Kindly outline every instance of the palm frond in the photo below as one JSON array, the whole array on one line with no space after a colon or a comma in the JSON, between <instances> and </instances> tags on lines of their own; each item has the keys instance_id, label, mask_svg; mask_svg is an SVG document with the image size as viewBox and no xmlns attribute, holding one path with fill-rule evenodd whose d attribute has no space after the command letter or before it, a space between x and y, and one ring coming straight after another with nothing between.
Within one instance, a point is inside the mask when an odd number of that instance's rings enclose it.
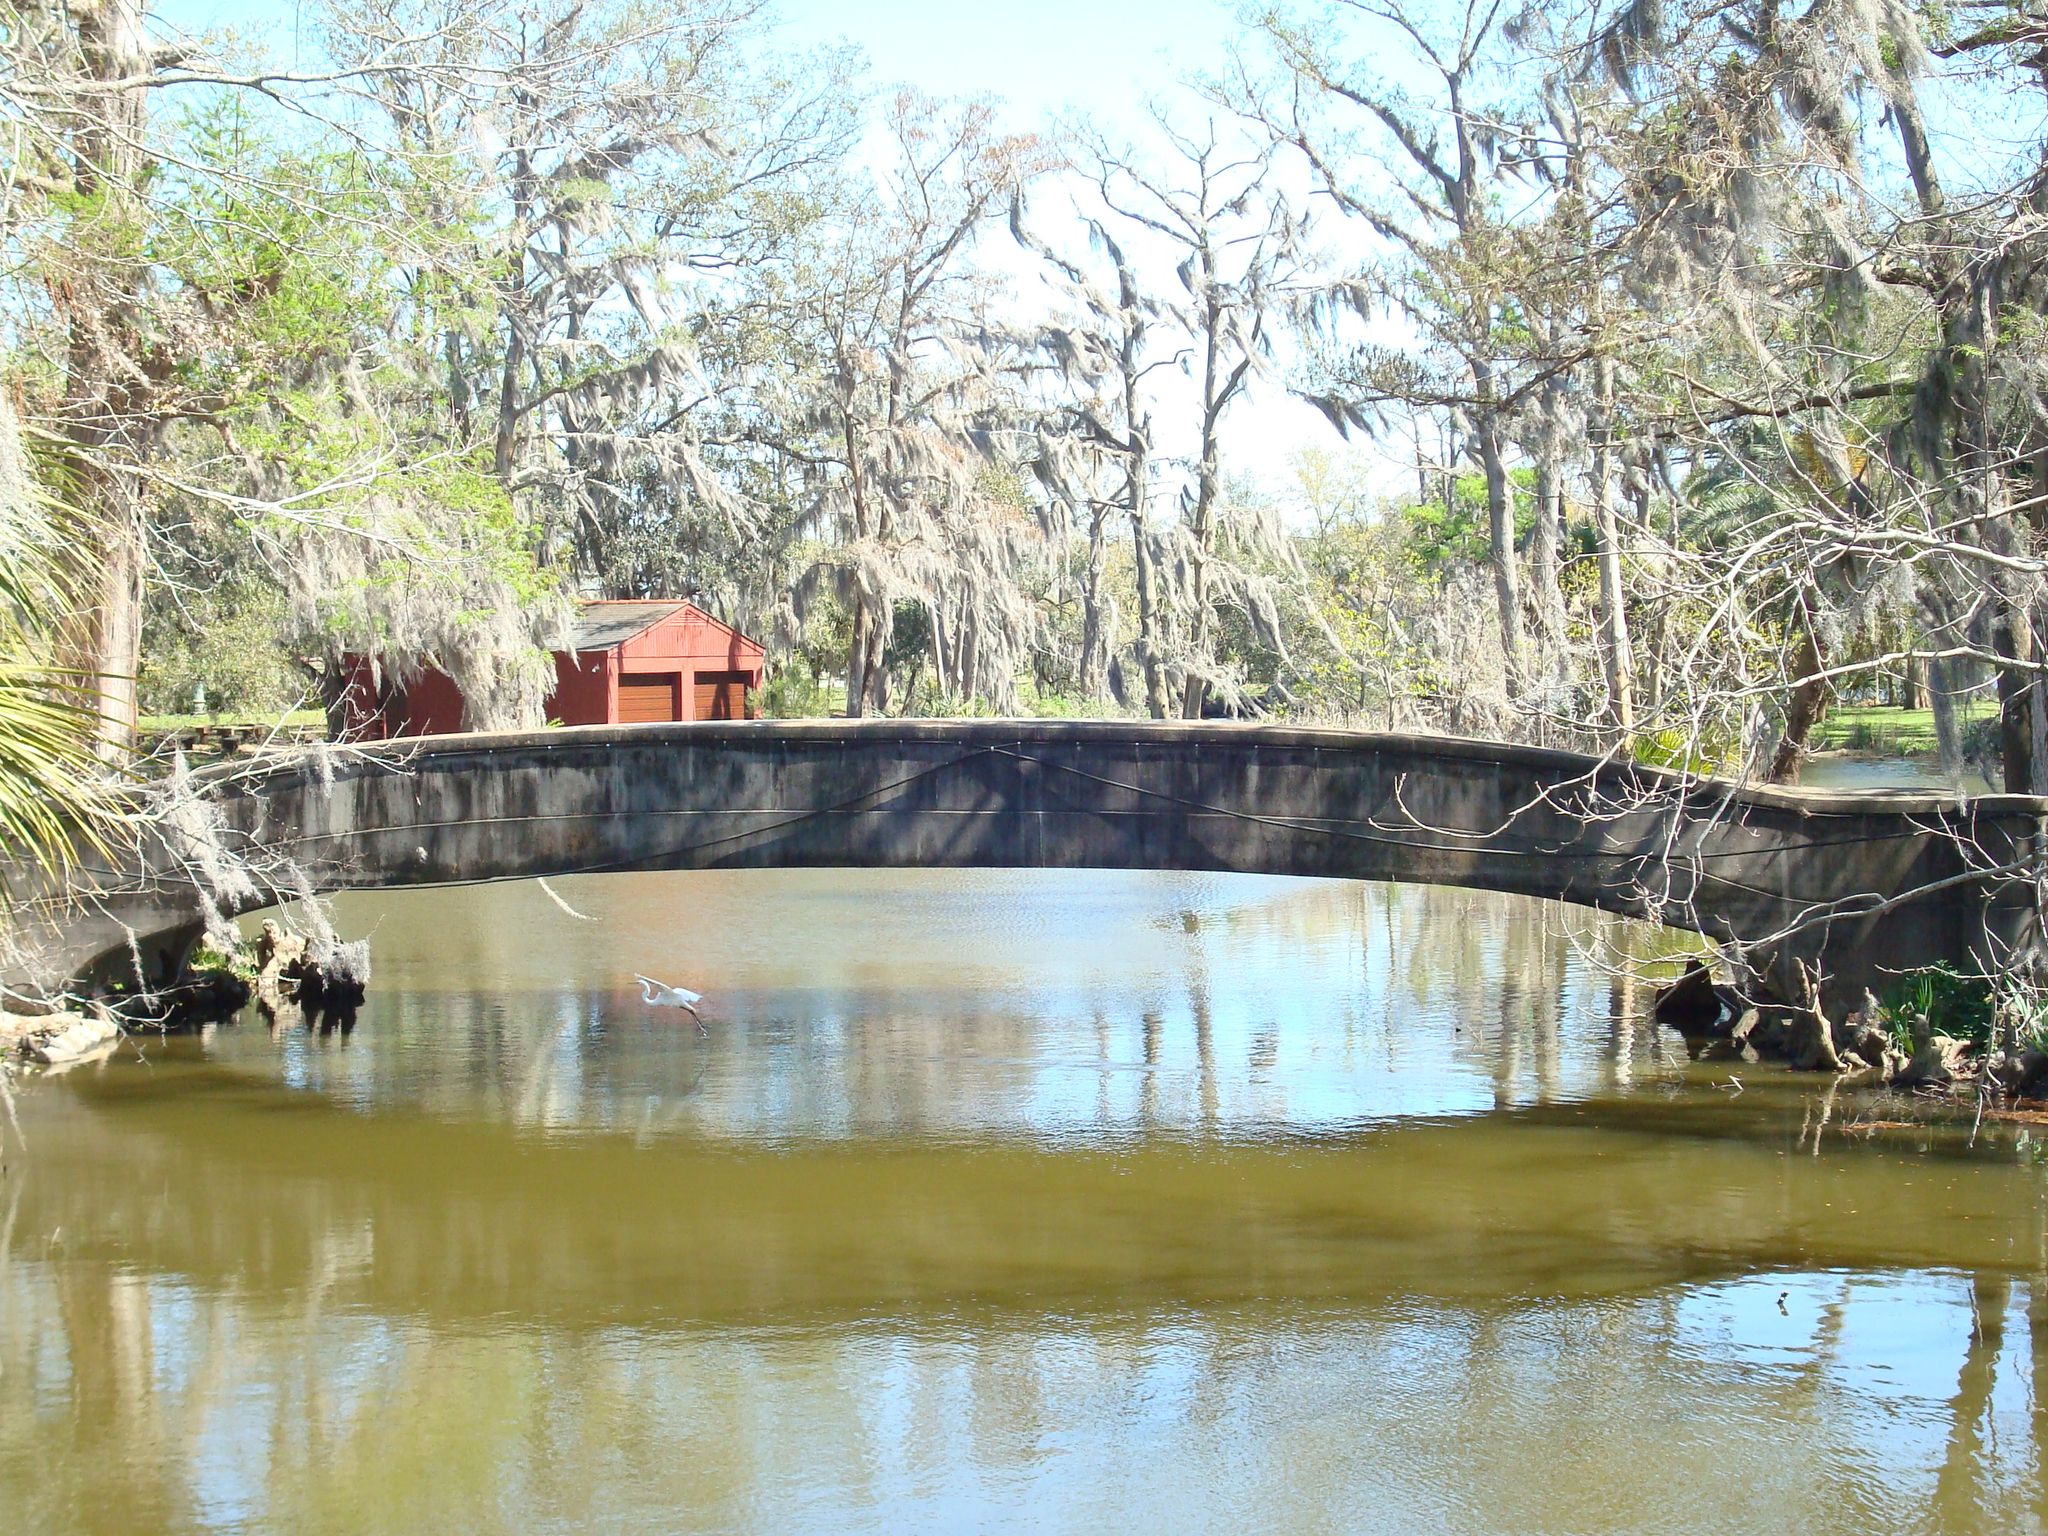
<instances>
[{"instance_id":1,"label":"palm frond","mask_svg":"<svg viewBox=\"0 0 2048 1536\"><path fill-rule=\"evenodd\" d=\"M83 679L60 663L63 627L78 607L91 546L83 513L51 488L62 484L60 445L24 433L9 403L0 397L0 861L61 875L83 846L104 851L112 815L105 772L95 753L96 723Z\"/></svg>"}]
</instances>

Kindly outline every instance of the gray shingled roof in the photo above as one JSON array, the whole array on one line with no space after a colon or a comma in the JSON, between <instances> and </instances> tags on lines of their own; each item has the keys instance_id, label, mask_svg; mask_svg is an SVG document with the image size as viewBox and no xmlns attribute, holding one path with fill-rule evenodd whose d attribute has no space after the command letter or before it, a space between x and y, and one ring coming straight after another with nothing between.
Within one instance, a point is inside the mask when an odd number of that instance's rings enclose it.
<instances>
[{"instance_id":1,"label":"gray shingled roof","mask_svg":"<svg viewBox=\"0 0 2048 1536\"><path fill-rule=\"evenodd\" d=\"M585 604L570 629L568 649L576 651L604 650L616 646L689 606L682 600L628 602L594 602Z\"/></svg>"}]
</instances>

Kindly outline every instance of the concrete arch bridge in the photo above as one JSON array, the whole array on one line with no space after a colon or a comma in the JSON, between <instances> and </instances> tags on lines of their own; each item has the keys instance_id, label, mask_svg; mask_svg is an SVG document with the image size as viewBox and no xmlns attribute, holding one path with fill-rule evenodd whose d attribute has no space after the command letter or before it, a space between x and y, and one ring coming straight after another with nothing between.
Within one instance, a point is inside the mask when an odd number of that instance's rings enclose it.
<instances>
[{"instance_id":1,"label":"concrete arch bridge","mask_svg":"<svg viewBox=\"0 0 2048 1536\"><path fill-rule=\"evenodd\" d=\"M218 815L218 841L245 859L257 878L214 898L231 915L292 894L606 871L789 866L955 866L1192 869L1440 883L1554 898L1695 929L1717 940L1772 944L1825 966L1831 997L1854 998L1888 971L1940 961L1998 970L2032 944L2038 923L2036 871L2048 825L2048 799L1750 789L1552 750L1469 740L1201 722L839 720L806 722L712 722L452 736L268 755L193 776ZM82 881L83 905L47 916L14 983L38 983L176 960L201 924L205 875L187 811L179 826L125 868L91 871Z\"/></svg>"}]
</instances>

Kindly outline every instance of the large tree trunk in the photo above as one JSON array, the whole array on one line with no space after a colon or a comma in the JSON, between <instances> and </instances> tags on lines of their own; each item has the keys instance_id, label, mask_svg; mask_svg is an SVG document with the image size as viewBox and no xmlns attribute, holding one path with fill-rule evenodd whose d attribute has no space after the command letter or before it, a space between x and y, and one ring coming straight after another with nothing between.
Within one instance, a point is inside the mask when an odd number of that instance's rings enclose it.
<instances>
[{"instance_id":1,"label":"large tree trunk","mask_svg":"<svg viewBox=\"0 0 2048 1536\"><path fill-rule=\"evenodd\" d=\"M1170 709L1159 630L1161 622L1156 565L1143 492L1139 490L1131 514L1135 572L1139 618L1138 648L1148 715L1155 719L1166 719Z\"/></svg>"},{"instance_id":2,"label":"large tree trunk","mask_svg":"<svg viewBox=\"0 0 2048 1536\"><path fill-rule=\"evenodd\" d=\"M2008 793L2038 794L2041 763L2036 748L2038 678L2030 666L2038 657L2024 602L2002 590L1996 606L1991 629L1992 648L2002 662L1997 671L2003 786Z\"/></svg>"},{"instance_id":3,"label":"large tree trunk","mask_svg":"<svg viewBox=\"0 0 2048 1536\"><path fill-rule=\"evenodd\" d=\"M143 302L140 239L145 215L136 190L142 176L150 45L136 0L82 1L72 6L85 75L99 87L79 100L74 172L78 193L99 205L91 216L90 247L78 250L78 279L65 290L75 306L69 312L64 412L75 451L74 493L93 522L96 542L87 602L68 624L65 665L83 678L82 689L97 717L102 754L111 760L132 751L137 723L146 510L143 493L129 468L147 451L148 361L135 323Z\"/></svg>"},{"instance_id":4,"label":"large tree trunk","mask_svg":"<svg viewBox=\"0 0 2048 1536\"><path fill-rule=\"evenodd\" d=\"M1121 368L1124 425L1127 434L1125 504L1131 523L1139 619L1138 648L1148 714L1155 719L1166 719L1169 707L1161 633L1163 618L1149 517L1149 422L1143 415L1139 389L1144 363L1139 351L1143 327L1127 321L1124 335ZM1136 285L1128 271L1120 271L1121 300L1127 315L1137 314Z\"/></svg>"},{"instance_id":5,"label":"large tree trunk","mask_svg":"<svg viewBox=\"0 0 2048 1536\"><path fill-rule=\"evenodd\" d=\"M858 719L863 716L869 694L870 638L870 623L865 594L857 594L854 601L846 673L846 716Z\"/></svg>"},{"instance_id":6,"label":"large tree trunk","mask_svg":"<svg viewBox=\"0 0 2048 1536\"><path fill-rule=\"evenodd\" d=\"M1223 312L1215 296L1216 269L1213 251L1204 245L1202 257L1206 291L1210 294L1204 317L1203 413L1196 495L1189 528L1194 548L1193 597L1188 654L1197 666L1208 664L1211 623L1208 570L1221 477L1219 431L1221 416L1237 383L1226 383L1220 378ZM1181 712L1184 719L1200 719L1203 714L1207 691L1207 681L1191 669L1184 682Z\"/></svg>"},{"instance_id":7,"label":"large tree trunk","mask_svg":"<svg viewBox=\"0 0 2048 1536\"><path fill-rule=\"evenodd\" d=\"M1806 586L1801 589L1796 605L1797 642L1792 665L1793 688L1787 705L1784 729L1768 773L1768 782L1776 784L1796 784L1812 729L1818 721L1825 698L1824 659L1817 636L1817 618L1812 587Z\"/></svg>"},{"instance_id":8,"label":"large tree trunk","mask_svg":"<svg viewBox=\"0 0 2048 1536\"><path fill-rule=\"evenodd\" d=\"M1104 691L1110 645L1102 594L1102 585L1107 559L1107 514L1103 510L1090 509L1088 556L1082 596L1083 622L1078 687L1082 698L1091 700L1101 697Z\"/></svg>"},{"instance_id":9,"label":"large tree trunk","mask_svg":"<svg viewBox=\"0 0 2048 1536\"><path fill-rule=\"evenodd\" d=\"M880 660L874 640L875 625L864 591L856 590L851 618L846 678L846 716L859 719L865 714L872 690L870 674ZM844 402L841 409L841 437L849 481L849 495L853 516L855 542L865 540L871 533L866 481L863 471L860 440L853 409L855 374L843 354L839 364L840 389Z\"/></svg>"},{"instance_id":10,"label":"large tree trunk","mask_svg":"<svg viewBox=\"0 0 2048 1536\"><path fill-rule=\"evenodd\" d=\"M111 494L97 500L96 530L103 542L95 552L96 571L91 584L91 606L80 616L84 632L90 635L94 704L103 757L113 762L133 751L139 722L138 678L142 645L144 532L141 508L133 499L110 485ZM86 485L97 479L106 484L104 477L87 477Z\"/></svg>"},{"instance_id":11,"label":"large tree trunk","mask_svg":"<svg viewBox=\"0 0 2048 1536\"><path fill-rule=\"evenodd\" d=\"M1534 482L1535 520L1531 538L1530 576L1538 639L1539 671L1548 672L1563 645L1566 626L1560 579L1562 538L1562 482L1557 460L1547 448L1536 461Z\"/></svg>"},{"instance_id":12,"label":"large tree trunk","mask_svg":"<svg viewBox=\"0 0 2048 1536\"><path fill-rule=\"evenodd\" d=\"M523 377L528 366L529 310L527 255L533 212L538 193L537 177L529 149L517 149L512 179L512 219L508 263L502 289L502 316L506 331L493 432L493 460L495 476L508 491L515 480L524 418ZM525 92L515 92L515 100L530 113L532 102Z\"/></svg>"},{"instance_id":13,"label":"large tree trunk","mask_svg":"<svg viewBox=\"0 0 2048 1536\"><path fill-rule=\"evenodd\" d=\"M1885 85L1894 124L1898 133L1902 151L1922 215L1932 218L1944 212L1945 203L1912 77L1903 69L1895 67Z\"/></svg>"},{"instance_id":14,"label":"large tree trunk","mask_svg":"<svg viewBox=\"0 0 2048 1536\"><path fill-rule=\"evenodd\" d=\"M1999 666L1997 673L2003 788L2007 793L2028 794L2040 792L2036 785L2034 678L2024 665L2030 658L2021 616L2013 608L2005 607L1993 623L1993 648L2002 660L2016 664Z\"/></svg>"},{"instance_id":15,"label":"large tree trunk","mask_svg":"<svg viewBox=\"0 0 2048 1536\"><path fill-rule=\"evenodd\" d=\"M502 359L493 434L493 468L500 485L511 486L517 466L521 400L520 379L526 363L525 320L515 297L523 283L523 247L515 248L507 284L505 355Z\"/></svg>"},{"instance_id":16,"label":"large tree trunk","mask_svg":"<svg viewBox=\"0 0 2048 1536\"><path fill-rule=\"evenodd\" d=\"M1599 581L1600 652L1608 692L1609 722L1617 733L1625 737L1634 731L1633 664L1627 618L1620 527L1614 500L1612 425L1613 374L1611 361L1602 356L1595 364L1596 420L1593 438L1592 498Z\"/></svg>"},{"instance_id":17,"label":"large tree trunk","mask_svg":"<svg viewBox=\"0 0 2048 1536\"><path fill-rule=\"evenodd\" d=\"M1498 418L1490 408L1478 414L1475 439L1485 479L1489 524L1490 559L1496 592L1507 694L1511 700L1521 697L1525 681L1525 645L1515 535L1512 493L1503 459ZM1491 370L1481 368L1481 397L1491 396Z\"/></svg>"},{"instance_id":18,"label":"large tree trunk","mask_svg":"<svg viewBox=\"0 0 2048 1536\"><path fill-rule=\"evenodd\" d=\"M1967 271L1959 276L1940 239L1945 201L1913 83L1903 69L1894 69L1885 86L1902 152L1923 218L1929 221L1930 268L1942 310L1941 343L1955 382L1956 435L1953 491L1960 514L1986 546L2002 556L2014 553L2015 533L2003 493L1994 426L1989 350L1994 343L2002 286L1996 262L1970 282ZM2031 604L2008 575L1999 575L1990 624L1991 646L2000 661L1996 674L2004 789L2013 793L2040 793L2048 780L2048 706L2033 667L2040 659ZM1951 700L1942 696L1935 701L1938 723L1953 735ZM2038 215L2044 192L2038 185L2030 199ZM1930 693L1943 693L1930 665Z\"/></svg>"},{"instance_id":19,"label":"large tree trunk","mask_svg":"<svg viewBox=\"0 0 2048 1536\"><path fill-rule=\"evenodd\" d=\"M1547 679L1560 675L1567 623L1561 580L1564 533L1564 447L1560 425L1568 377L1561 372L1541 386L1534 456L1534 520L1530 543L1530 597L1536 624L1536 672ZM1546 344L1555 350L1555 341L1546 331Z\"/></svg>"},{"instance_id":20,"label":"large tree trunk","mask_svg":"<svg viewBox=\"0 0 2048 1536\"><path fill-rule=\"evenodd\" d=\"M1199 521L1194 530L1196 545L1192 588L1193 612L1190 617L1188 655L1195 664L1206 663L1210 624L1207 571L1206 524ZM1207 681L1191 669L1182 684L1181 717L1192 720L1202 718L1207 696Z\"/></svg>"},{"instance_id":21,"label":"large tree trunk","mask_svg":"<svg viewBox=\"0 0 2048 1536\"><path fill-rule=\"evenodd\" d=\"M1944 319L1942 345L1953 365L1956 420L1952 489L1962 519L1992 553L2006 558L2018 553L2019 533L2005 493L2004 473L1994 420L1992 348L2002 292L1996 265L1977 274L1960 301L1950 299ZM2047 766L2036 751L2037 722L2043 715L2034 698L2039 681L2032 667L2038 658L2025 583L2006 570L1991 576L1996 589L1990 623L1991 648L1999 659L1997 678L2004 788L2010 793L2038 793Z\"/></svg>"}]
</instances>

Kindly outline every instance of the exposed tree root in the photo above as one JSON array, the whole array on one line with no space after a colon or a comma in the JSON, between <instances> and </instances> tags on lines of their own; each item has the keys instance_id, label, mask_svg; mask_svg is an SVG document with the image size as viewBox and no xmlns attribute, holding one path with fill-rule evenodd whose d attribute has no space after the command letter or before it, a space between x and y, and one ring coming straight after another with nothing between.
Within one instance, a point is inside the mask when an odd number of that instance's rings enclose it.
<instances>
[{"instance_id":1,"label":"exposed tree root","mask_svg":"<svg viewBox=\"0 0 2048 1536\"><path fill-rule=\"evenodd\" d=\"M2048 1053L2024 1044L1990 1047L1930 1030L1923 1023L1912 1031L1909 1050L1884 1017L1877 999L1867 992L1862 1006L1842 1019L1830 1020L1821 1008L1817 975L1810 966L1766 956L1739 959L1730 982L1718 982L1704 960L1695 958L1682 977L1658 993L1652 1015L1694 1040L1724 1040L1749 1060L1774 1060L1800 1071L1827 1071L1895 1089L2004 1101L2048 1097Z\"/></svg>"}]
</instances>

